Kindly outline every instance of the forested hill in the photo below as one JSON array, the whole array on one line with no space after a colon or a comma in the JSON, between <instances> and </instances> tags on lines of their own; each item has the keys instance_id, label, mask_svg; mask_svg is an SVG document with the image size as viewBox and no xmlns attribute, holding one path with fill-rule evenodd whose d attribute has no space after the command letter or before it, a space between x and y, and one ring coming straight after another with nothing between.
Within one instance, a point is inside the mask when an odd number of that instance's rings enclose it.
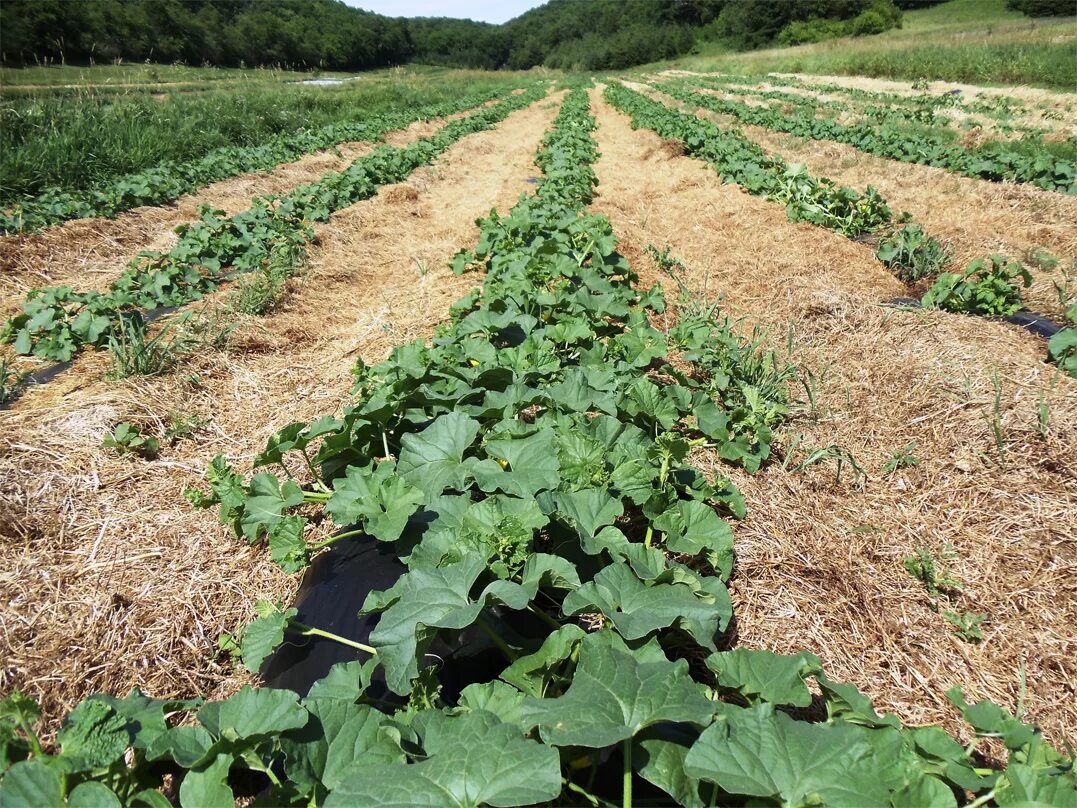
<instances>
[{"instance_id":1,"label":"forested hill","mask_svg":"<svg viewBox=\"0 0 1077 808\"><path fill-rule=\"evenodd\" d=\"M868 20L855 30L867 34L896 23L900 16L892 0L576 0L553 0L500 26L443 18L390 18L348 6L337 0L4 0L0 5L0 49L5 64L15 65L50 60L84 64L117 60L237 66L271 65L338 70L360 70L410 62L493 69L526 69L537 65L591 70L616 69L675 56L689 51L700 37L722 37L747 48L771 43L786 26L816 19L841 21ZM897 0L897 5L920 4L933 0Z\"/></svg>"}]
</instances>

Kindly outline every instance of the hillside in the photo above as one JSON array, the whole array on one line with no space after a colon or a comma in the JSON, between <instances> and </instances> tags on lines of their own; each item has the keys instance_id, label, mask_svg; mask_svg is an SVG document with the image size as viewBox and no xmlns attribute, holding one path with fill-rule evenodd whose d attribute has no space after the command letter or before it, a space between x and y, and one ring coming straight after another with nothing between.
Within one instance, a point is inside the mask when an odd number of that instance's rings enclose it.
<instances>
[{"instance_id":1,"label":"hillside","mask_svg":"<svg viewBox=\"0 0 1077 808\"><path fill-rule=\"evenodd\" d=\"M892 0L802 0L796 4L770 0L553 0L500 26L450 18L391 18L351 7L335 0L9 0L0 7L0 50L5 64L99 64L117 61L237 67L268 66L304 69L364 70L409 62L486 69L526 69L541 65L552 68L594 70L618 69L689 53L698 41L722 36L744 48L769 44L788 24L807 26L824 19L824 28L847 26L859 33L875 32L893 25L901 16ZM899 0L899 6L920 0Z\"/></svg>"},{"instance_id":2,"label":"hillside","mask_svg":"<svg viewBox=\"0 0 1077 808\"><path fill-rule=\"evenodd\" d=\"M741 73L794 72L839 75L853 75L914 80L923 78L981 83L1016 83L1072 90L1077 69L1077 28L1074 17L1031 18L1008 8L1005 0L951 0L933 7L909 10L903 14L902 26L874 36L841 38L797 47L768 49L738 53L717 42L704 43L694 53L666 64L684 69Z\"/></svg>"}]
</instances>

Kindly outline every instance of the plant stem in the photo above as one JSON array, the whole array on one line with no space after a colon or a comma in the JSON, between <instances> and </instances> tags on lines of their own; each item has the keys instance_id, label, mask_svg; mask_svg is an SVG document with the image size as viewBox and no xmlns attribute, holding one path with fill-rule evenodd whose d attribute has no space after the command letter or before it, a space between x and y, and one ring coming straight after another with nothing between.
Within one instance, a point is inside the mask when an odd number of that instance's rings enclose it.
<instances>
[{"instance_id":1,"label":"plant stem","mask_svg":"<svg viewBox=\"0 0 1077 808\"><path fill-rule=\"evenodd\" d=\"M600 806L601 804L598 798L593 795L567 778L562 778L562 783L570 790L580 795L586 799L594 806Z\"/></svg>"},{"instance_id":2,"label":"plant stem","mask_svg":"<svg viewBox=\"0 0 1077 808\"><path fill-rule=\"evenodd\" d=\"M646 531L645 540L645 546L650 549L651 546L652 539L653 533L653 525L649 524Z\"/></svg>"},{"instance_id":3,"label":"plant stem","mask_svg":"<svg viewBox=\"0 0 1077 808\"><path fill-rule=\"evenodd\" d=\"M322 541L311 545L309 549L315 551L323 548L343 539L361 535L365 535L365 531L360 529L334 535Z\"/></svg>"},{"instance_id":4,"label":"plant stem","mask_svg":"<svg viewBox=\"0 0 1077 808\"><path fill-rule=\"evenodd\" d=\"M528 610L532 612L546 623L551 629L556 630L560 629L562 626L558 621L533 604L534 603L528 603Z\"/></svg>"},{"instance_id":5,"label":"plant stem","mask_svg":"<svg viewBox=\"0 0 1077 808\"><path fill-rule=\"evenodd\" d=\"M289 624L288 629L304 636L316 636L335 641L342 644L376 656L378 652L376 648L346 638L336 634L313 627L296 620L292 620Z\"/></svg>"},{"instance_id":6,"label":"plant stem","mask_svg":"<svg viewBox=\"0 0 1077 808\"><path fill-rule=\"evenodd\" d=\"M381 435L382 439L384 454L385 459L390 457L389 448L387 442L387 436L385 431L383 430Z\"/></svg>"},{"instance_id":7,"label":"plant stem","mask_svg":"<svg viewBox=\"0 0 1077 808\"><path fill-rule=\"evenodd\" d=\"M331 494L330 490L322 480L309 457L304 450L300 452L307 467L314 479L314 484L322 493Z\"/></svg>"},{"instance_id":8,"label":"plant stem","mask_svg":"<svg viewBox=\"0 0 1077 808\"><path fill-rule=\"evenodd\" d=\"M36 732L34 730L32 724L20 710L18 713L18 724L26 736L31 748L31 752L33 756L41 756L44 752Z\"/></svg>"},{"instance_id":9,"label":"plant stem","mask_svg":"<svg viewBox=\"0 0 1077 808\"><path fill-rule=\"evenodd\" d=\"M480 616L476 622L480 629L491 639L494 644L506 657L510 662L514 662L518 659L518 655L511 649L500 635Z\"/></svg>"},{"instance_id":10,"label":"plant stem","mask_svg":"<svg viewBox=\"0 0 1077 808\"><path fill-rule=\"evenodd\" d=\"M979 808L992 800L995 795L995 790L993 787L990 791L968 804L967 808Z\"/></svg>"},{"instance_id":11,"label":"plant stem","mask_svg":"<svg viewBox=\"0 0 1077 808\"><path fill-rule=\"evenodd\" d=\"M627 738L622 743L623 767L623 808L631 808L632 804L632 738Z\"/></svg>"}]
</instances>

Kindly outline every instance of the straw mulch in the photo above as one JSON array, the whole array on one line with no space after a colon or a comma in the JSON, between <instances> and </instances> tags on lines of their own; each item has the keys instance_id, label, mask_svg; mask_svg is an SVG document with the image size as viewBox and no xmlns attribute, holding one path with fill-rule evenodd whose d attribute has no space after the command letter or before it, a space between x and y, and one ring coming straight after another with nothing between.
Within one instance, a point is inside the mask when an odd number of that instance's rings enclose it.
<instances>
[{"instance_id":1,"label":"straw mulch","mask_svg":"<svg viewBox=\"0 0 1077 808\"><path fill-rule=\"evenodd\" d=\"M682 157L651 132L636 131L597 94L600 193L594 208L610 216L624 252L648 282L659 279L644 247L668 247L689 266L688 284L698 296L723 299L725 310L743 318L743 334L757 324L769 330L767 341L812 387L816 405L801 404L780 434L775 460L756 476L738 472L701 451L695 461L734 480L748 498L748 518L734 526L738 559L732 586L738 645L786 652L806 649L821 656L830 677L854 683L883 708L914 724L936 722L967 734L944 694L951 685L963 686L971 698L990 698L1013 710L1025 682L1027 714L1058 744L1073 740L1077 709L1077 385L1044 362L1044 342L1013 326L938 312L898 311L877 305L904 290L872 256L871 249L819 228L788 222L783 207L725 185L702 162ZM922 548L931 551L964 586L964 591L936 605L901 562ZM795 470L813 449L838 446L854 458L867 476L859 478L846 463L839 480L834 459ZM961 641L943 611L986 614L981 644ZM907 446L919 465L884 471L892 455ZM994 434L996 382L999 387L997 417L1003 445L1000 452ZM1050 415L1044 439L1038 430L1041 401ZM803 386L790 392L807 400Z\"/></svg>"},{"instance_id":2,"label":"straw mulch","mask_svg":"<svg viewBox=\"0 0 1077 808\"><path fill-rule=\"evenodd\" d=\"M42 701L50 730L76 702L95 691L123 693L136 686L155 696L225 695L250 679L215 652L217 636L248 621L259 596L288 601L298 581L275 570L264 551L236 540L211 512L196 512L182 499L183 488L198 484L213 455L223 453L243 471L271 434L291 423L339 412L349 401L350 371L358 356L370 364L382 360L393 346L430 335L451 303L479 281L475 276L456 277L446 267L454 252L477 239L476 217L511 206L534 173L533 155L557 108L542 102L515 113L494 130L465 137L431 166L336 215L320 232L308 268L281 311L264 319L241 318L228 351L204 351L165 376L117 381L103 378L109 363L104 355L86 355L51 385L29 391L10 411L0 412L0 639L0 693L17 688ZM196 415L209 422L190 439L163 443L157 461L124 458L100 447L102 437L120 421L138 422L145 433L162 436L170 411Z\"/></svg>"}]
</instances>

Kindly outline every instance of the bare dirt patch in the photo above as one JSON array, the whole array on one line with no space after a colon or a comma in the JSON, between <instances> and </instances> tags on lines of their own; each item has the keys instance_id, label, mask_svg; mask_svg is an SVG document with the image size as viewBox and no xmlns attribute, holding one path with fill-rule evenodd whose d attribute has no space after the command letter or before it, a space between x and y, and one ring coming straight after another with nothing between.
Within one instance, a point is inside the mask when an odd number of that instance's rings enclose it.
<instances>
[{"instance_id":1,"label":"bare dirt patch","mask_svg":"<svg viewBox=\"0 0 1077 808\"><path fill-rule=\"evenodd\" d=\"M42 701L47 715L54 720L92 691L124 693L134 685L155 696L226 695L250 678L214 655L216 636L250 620L255 598L290 599L297 581L274 570L263 550L247 548L208 512L195 512L181 498L184 487L198 485L209 460L220 452L245 470L270 435L292 422L338 412L349 400L350 370L358 356L370 364L382 360L392 346L430 335L453 301L478 282L475 276L456 277L445 266L454 253L477 238L475 219L495 208L505 210L529 187L534 153L557 108L546 100L509 116L497 129L465 137L428 168L339 213L319 231L308 270L282 312L264 319L243 319L232 351L203 354L171 374L151 379L111 381L102 378L105 356L87 355L55 383L28 392L11 411L0 412L0 518L5 540L0 551L0 690L17 688ZM147 433L162 435L170 410L208 419L193 440L164 443L158 460L123 459L99 446L104 433L122 420L139 422Z\"/></svg>"},{"instance_id":2,"label":"bare dirt patch","mask_svg":"<svg viewBox=\"0 0 1077 808\"><path fill-rule=\"evenodd\" d=\"M1077 611L1077 384L1044 363L1044 343L1014 327L940 312L897 311L876 305L899 286L867 249L819 228L787 222L783 208L725 185L699 161L669 155L653 132L630 130L627 120L593 95L600 125L597 210L610 216L624 252L649 283L657 274L644 248L667 246L689 266L687 285L705 299L724 298L726 310L768 330L770 344L800 367L815 404L803 403L779 435L777 459L755 476L737 472L701 451L696 462L730 476L747 496L748 517L734 526L738 559L732 587L738 644L788 653L806 649L821 656L831 678L851 682L909 723L940 722L955 730L961 723L943 695L952 684L1015 709L1025 673L1029 713L1056 743L1063 743L1077 725L1077 643L1072 630ZM966 585L963 593L936 612L922 585L905 572L902 560L923 547L938 555L952 552L951 571ZM795 470L811 450L831 446L847 451L867 475L857 480L847 464L839 481L833 460ZM982 644L962 642L941 612L949 610L987 615ZM906 446L919 464L885 472L887 461ZM1050 410L1046 440L1038 432L1040 400Z\"/></svg>"}]
</instances>

